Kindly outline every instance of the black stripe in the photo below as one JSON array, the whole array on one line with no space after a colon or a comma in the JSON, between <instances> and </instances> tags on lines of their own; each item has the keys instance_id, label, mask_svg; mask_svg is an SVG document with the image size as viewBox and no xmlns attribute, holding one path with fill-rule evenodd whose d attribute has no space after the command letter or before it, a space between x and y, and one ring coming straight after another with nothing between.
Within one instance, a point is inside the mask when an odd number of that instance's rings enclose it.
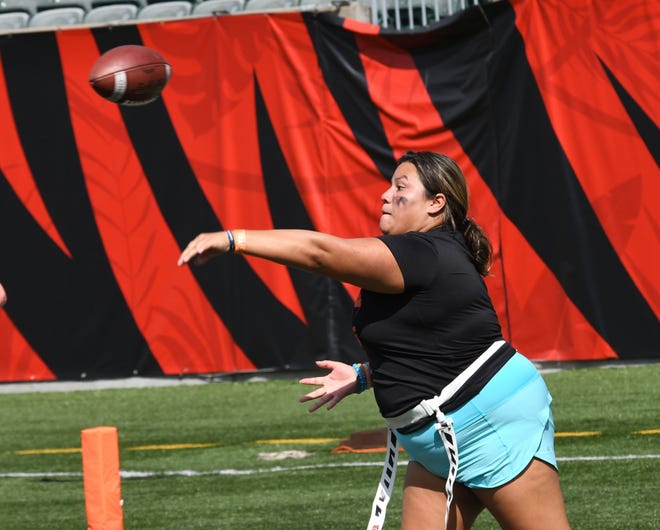
<instances>
[{"instance_id":1,"label":"black stripe","mask_svg":"<svg viewBox=\"0 0 660 530\"><path fill-rule=\"evenodd\" d=\"M369 156L384 178L389 181L395 169L395 160L376 107L370 98L365 74L360 57L354 33L345 30L339 25L337 15L311 13L302 13L305 22L316 52L323 77L328 88L352 131L356 141Z\"/></svg>"},{"instance_id":2,"label":"black stripe","mask_svg":"<svg viewBox=\"0 0 660 530\"><path fill-rule=\"evenodd\" d=\"M353 302L342 283L290 267L289 272L305 314L308 325L307 341L300 344L301 351L292 351L292 362L301 366L309 365L312 360L331 358L338 361L353 362L362 357L360 347L353 334L351 320ZM260 151L266 194L275 227L315 230L286 163L269 117L258 83L255 79L256 106Z\"/></svg>"},{"instance_id":3,"label":"black stripe","mask_svg":"<svg viewBox=\"0 0 660 530\"><path fill-rule=\"evenodd\" d=\"M202 267L191 266L191 270L209 301L228 329L235 341L258 368L286 366L290 360L292 347L304 339L305 328L302 322L277 300L242 256L224 256ZM173 235L182 249L199 232L219 231L223 229L196 178L180 144L164 103L160 99L141 107L120 107L127 130L155 197ZM101 29L93 31L100 51L104 51L122 44L141 44L137 26L124 26L121 31ZM171 256L176 262L177 256Z\"/></svg>"},{"instance_id":4,"label":"black stripe","mask_svg":"<svg viewBox=\"0 0 660 530\"><path fill-rule=\"evenodd\" d=\"M3 41L2 57L9 97L19 137L35 181L53 220L73 256L71 260L42 232L3 178L0 193L2 204L0 211L2 226L11 228L0 231L0 246L4 249L16 249L15 257L3 256L0 266L3 281L11 287L12 298L6 309L15 325L58 378L101 377L125 377L138 372L155 376L162 373L135 323L122 295L104 251L84 181L70 119L55 32L19 34Z\"/></svg>"},{"instance_id":5,"label":"black stripe","mask_svg":"<svg viewBox=\"0 0 660 530\"><path fill-rule=\"evenodd\" d=\"M475 23L475 32L461 40L453 40L451 46L417 50L413 56L444 123L448 124L496 197L504 213L516 226L556 277L569 297L597 331L621 357L657 357L660 334L657 318L631 279L606 236L555 135L526 57L522 39L516 29L514 12L506 2L483 6L491 18L492 27L489 32L480 21Z\"/></svg>"},{"instance_id":6,"label":"black stripe","mask_svg":"<svg viewBox=\"0 0 660 530\"><path fill-rule=\"evenodd\" d=\"M647 147L651 155L655 160L656 164L660 167L660 129L636 102L614 75L601 60L602 65L616 92L637 130L640 137ZM657 90L657 87L652 88Z\"/></svg>"}]
</instances>

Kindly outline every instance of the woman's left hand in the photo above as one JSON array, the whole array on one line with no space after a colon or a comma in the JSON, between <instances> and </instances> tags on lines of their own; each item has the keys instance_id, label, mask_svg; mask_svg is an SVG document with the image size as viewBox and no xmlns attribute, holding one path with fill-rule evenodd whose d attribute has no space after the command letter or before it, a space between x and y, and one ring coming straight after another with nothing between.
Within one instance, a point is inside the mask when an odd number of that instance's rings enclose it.
<instances>
[{"instance_id":1,"label":"woman's left hand","mask_svg":"<svg viewBox=\"0 0 660 530\"><path fill-rule=\"evenodd\" d=\"M299 381L301 384L316 385L321 387L301 397L299 401L304 402L317 399L318 401L310 407L309 412L313 412L327 403L327 410L331 409L344 398L349 395L355 393L357 386L357 374L351 365L339 362L325 360L327 361L317 361L316 364L321 368L331 370L330 374L320 377L304 378Z\"/></svg>"}]
</instances>

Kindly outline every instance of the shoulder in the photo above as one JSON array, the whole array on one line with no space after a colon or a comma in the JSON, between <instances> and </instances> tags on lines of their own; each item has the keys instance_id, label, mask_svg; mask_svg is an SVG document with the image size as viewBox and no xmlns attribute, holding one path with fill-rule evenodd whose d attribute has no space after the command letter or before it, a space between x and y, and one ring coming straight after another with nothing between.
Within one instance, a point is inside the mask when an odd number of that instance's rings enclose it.
<instances>
[{"instance_id":1,"label":"shoulder","mask_svg":"<svg viewBox=\"0 0 660 530\"><path fill-rule=\"evenodd\" d=\"M453 246L460 247L464 246L464 241L461 234L453 232L446 228L442 227L437 228L426 232L409 232L404 234L390 235L382 235L378 237L395 253L399 251L409 252L414 251L424 252L425 249L437 255L440 251L448 246Z\"/></svg>"},{"instance_id":2,"label":"shoulder","mask_svg":"<svg viewBox=\"0 0 660 530\"><path fill-rule=\"evenodd\" d=\"M441 247L436 240L437 236L428 232L411 232L403 234L378 236L380 240L388 247L395 259L403 276L406 289L423 287L431 283L438 271L438 266L442 253Z\"/></svg>"},{"instance_id":3,"label":"shoulder","mask_svg":"<svg viewBox=\"0 0 660 530\"><path fill-rule=\"evenodd\" d=\"M437 254L437 248L432 239L423 233L419 232L409 232L409 233L393 235L383 235L378 237L390 250L399 262L401 256L409 256L413 255L419 258L423 256L430 257Z\"/></svg>"}]
</instances>

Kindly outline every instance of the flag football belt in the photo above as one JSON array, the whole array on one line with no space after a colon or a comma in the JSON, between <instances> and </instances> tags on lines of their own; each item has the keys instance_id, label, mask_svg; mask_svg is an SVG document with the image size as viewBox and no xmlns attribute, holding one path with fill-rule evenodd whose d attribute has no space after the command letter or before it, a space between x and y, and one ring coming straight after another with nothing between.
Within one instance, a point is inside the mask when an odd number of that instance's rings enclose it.
<instances>
[{"instance_id":1,"label":"flag football belt","mask_svg":"<svg viewBox=\"0 0 660 530\"><path fill-rule=\"evenodd\" d=\"M471 377L498 351L505 341L501 340L495 342L474 361L436 396L421 402L416 406L399 416L388 418L384 418L388 427L387 438L388 443L385 461L379 485L372 506L371 514L367 530L381 530L384 525L386 511L393 489L396 474L399 448L398 443L394 430L405 427L430 416L436 416L437 422L435 426L440 434L450 465L445 487L446 497L445 528L447 528L449 512L453 497L453 486L457 473L459 460L456 439L452 419L445 416L440 407L456 394Z\"/></svg>"}]
</instances>

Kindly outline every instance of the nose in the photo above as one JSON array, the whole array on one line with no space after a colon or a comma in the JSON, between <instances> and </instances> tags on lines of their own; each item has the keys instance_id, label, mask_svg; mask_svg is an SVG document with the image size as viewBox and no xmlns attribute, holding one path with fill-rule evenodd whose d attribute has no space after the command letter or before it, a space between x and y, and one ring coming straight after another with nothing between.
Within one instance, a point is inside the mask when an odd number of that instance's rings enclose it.
<instances>
[{"instance_id":1,"label":"nose","mask_svg":"<svg viewBox=\"0 0 660 530\"><path fill-rule=\"evenodd\" d=\"M384 204L385 203L391 202L391 198L392 194L393 186L389 186L381 196L381 200Z\"/></svg>"}]
</instances>

